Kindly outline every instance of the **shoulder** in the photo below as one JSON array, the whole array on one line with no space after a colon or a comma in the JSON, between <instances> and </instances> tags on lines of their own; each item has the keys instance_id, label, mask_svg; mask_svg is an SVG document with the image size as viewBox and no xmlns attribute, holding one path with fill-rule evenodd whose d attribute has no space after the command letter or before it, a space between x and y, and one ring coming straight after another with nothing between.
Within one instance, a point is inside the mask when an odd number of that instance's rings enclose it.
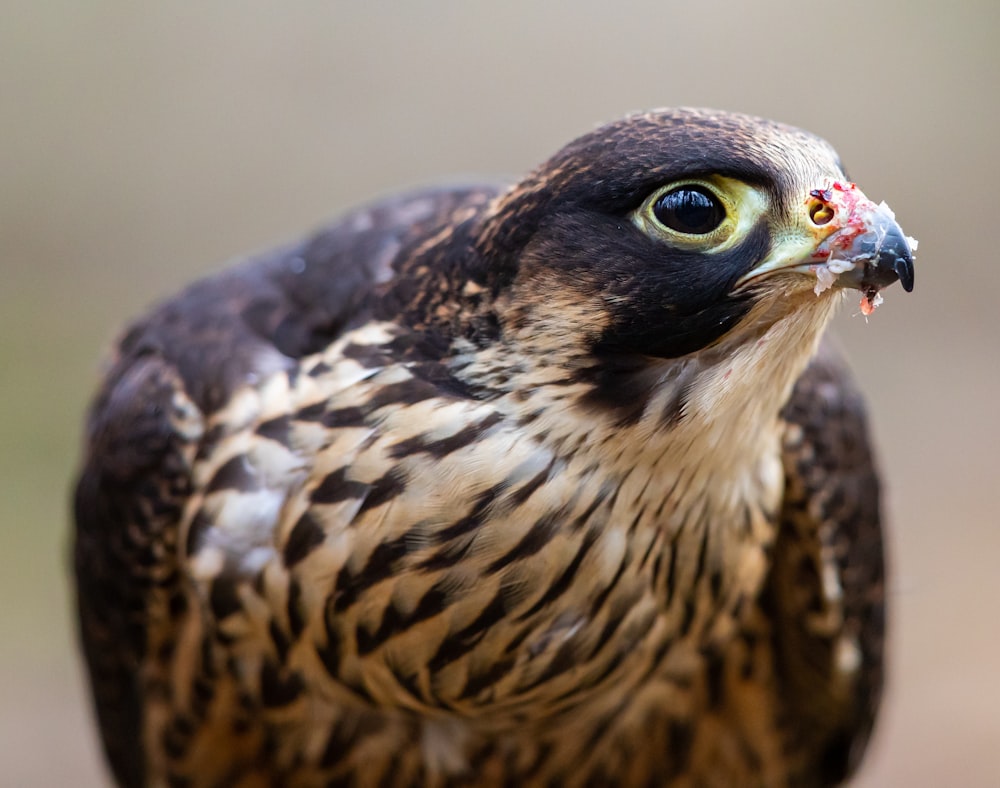
<instances>
[{"instance_id":1,"label":"shoulder","mask_svg":"<svg viewBox=\"0 0 1000 788\"><path fill-rule=\"evenodd\" d=\"M210 412L221 406L235 389L280 370L292 369L297 359L322 350L345 331L371 316L374 296L381 285L391 282L419 244L453 222L455 215L470 205L482 205L498 192L495 187L479 186L419 191L378 202L344 216L306 240L253 256L215 275L196 282L131 325L119 343L105 382L113 387L139 357L156 356L176 370L189 396L203 411Z\"/></svg>"}]
</instances>

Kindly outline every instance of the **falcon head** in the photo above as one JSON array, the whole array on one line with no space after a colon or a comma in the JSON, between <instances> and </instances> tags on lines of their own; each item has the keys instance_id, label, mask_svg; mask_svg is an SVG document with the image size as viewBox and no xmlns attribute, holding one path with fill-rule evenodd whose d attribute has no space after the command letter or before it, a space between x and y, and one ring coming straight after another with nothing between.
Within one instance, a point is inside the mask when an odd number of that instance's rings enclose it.
<instances>
[{"instance_id":1,"label":"falcon head","mask_svg":"<svg viewBox=\"0 0 1000 788\"><path fill-rule=\"evenodd\" d=\"M535 348L559 355L568 348L597 357L639 356L650 359L676 359L756 339L773 324L796 313L821 330L844 288L860 289L871 308L880 289L899 279L906 291L913 287L913 250L886 205L877 206L849 182L831 145L799 129L754 117L685 108L637 115L606 125L570 144L495 203L482 225L476 245L484 264L482 277L498 295L499 322L508 335L520 335Z\"/></svg>"}]
</instances>

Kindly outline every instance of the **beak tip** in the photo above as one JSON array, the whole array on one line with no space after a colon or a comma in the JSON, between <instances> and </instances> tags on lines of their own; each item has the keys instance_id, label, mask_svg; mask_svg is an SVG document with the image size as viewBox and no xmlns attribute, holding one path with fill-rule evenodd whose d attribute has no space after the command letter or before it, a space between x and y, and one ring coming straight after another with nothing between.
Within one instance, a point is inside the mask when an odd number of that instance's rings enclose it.
<instances>
[{"instance_id":1,"label":"beak tip","mask_svg":"<svg viewBox=\"0 0 1000 788\"><path fill-rule=\"evenodd\" d=\"M912 292L914 285L914 269L912 257L908 255L905 257L899 257L895 262L893 268L905 292Z\"/></svg>"},{"instance_id":2,"label":"beak tip","mask_svg":"<svg viewBox=\"0 0 1000 788\"><path fill-rule=\"evenodd\" d=\"M871 279L872 285L880 282L884 286L898 279L905 292L912 292L914 285L914 261L910 243L897 224L893 221L888 226L875 251L871 267L866 266L865 279Z\"/></svg>"}]
</instances>

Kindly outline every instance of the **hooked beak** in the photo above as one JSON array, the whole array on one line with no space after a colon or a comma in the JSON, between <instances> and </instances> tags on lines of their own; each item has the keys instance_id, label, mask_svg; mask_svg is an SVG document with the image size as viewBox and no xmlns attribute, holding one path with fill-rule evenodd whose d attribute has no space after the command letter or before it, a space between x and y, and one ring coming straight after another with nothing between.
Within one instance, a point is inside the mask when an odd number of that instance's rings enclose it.
<instances>
[{"instance_id":1,"label":"hooked beak","mask_svg":"<svg viewBox=\"0 0 1000 788\"><path fill-rule=\"evenodd\" d=\"M898 279L906 292L912 292L914 284L914 272L913 253L910 242L894 219L877 214L868 231L851 240L842 258L854 263L852 268L839 274L835 283L865 291L878 290L891 284ZM829 261L828 268L833 265Z\"/></svg>"},{"instance_id":2,"label":"hooked beak","mask_svg":"<svg viewBox=\"0 0 1000 788\"><path fill-rule=\"evenodd\" d=\"M738 281L735 290L740 290L766 276L783 271L815 274L818 281L814 291L818 294L831 287L844 287L859 289L869 297L898 280L906 292L912 291L914 284L914 253L917 245L915 240L904 235L891 210L884 202L876 205L851 183L834 182L829 188L812 191L806 205L805 230L778 243L767 258Z\"/></svg>"}]
</instances>

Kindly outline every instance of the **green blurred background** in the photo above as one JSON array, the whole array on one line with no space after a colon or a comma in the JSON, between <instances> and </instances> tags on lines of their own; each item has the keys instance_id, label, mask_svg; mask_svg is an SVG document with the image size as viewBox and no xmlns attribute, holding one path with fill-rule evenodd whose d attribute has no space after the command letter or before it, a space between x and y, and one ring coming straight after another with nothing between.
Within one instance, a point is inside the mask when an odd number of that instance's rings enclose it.
<instances>
[{"instance_id":1,"label":"green blurred background","mask_svg":"<svg viewBox=\"0 0 1000 788\"><path fill-rule=\"evenodd\" d=\"M636 2L466 3L205 2L195 3L5 2L0 40L0 692L0 784L18 786L105 784L76 654L67 579L69 485L77 460L82 413L98 376L98 361L123 321L191 279L235 256L305 232L355 203L410 185L525 171L576 135L628 111L662 105L704 105L747 111L800 125L830 138L869 197L887 200L920 246L915 294L890 289L884 306L866 322L852 299L835 325L870 398L888 489L891 530L892 674L888 702L860 782L865 785L1000 785L1000 531L997 522L1000 381L997 254L1000 5L994 0L950 2Z\"/></svg>"}]
</instances>

